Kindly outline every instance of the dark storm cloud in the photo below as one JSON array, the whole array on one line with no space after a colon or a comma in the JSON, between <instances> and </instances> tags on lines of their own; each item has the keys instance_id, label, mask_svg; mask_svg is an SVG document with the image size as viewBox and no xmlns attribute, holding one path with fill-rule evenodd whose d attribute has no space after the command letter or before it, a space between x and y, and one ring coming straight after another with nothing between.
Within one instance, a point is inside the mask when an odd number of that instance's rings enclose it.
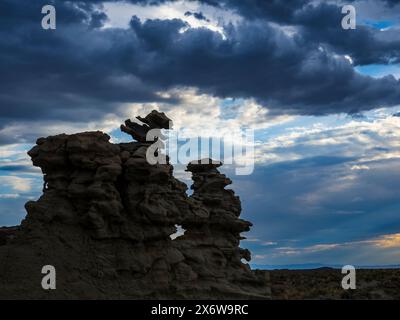
<instances>
[{"instance_id":1,"label":"dark storm cloud","mask_svg":"<svg viewBox=\"0 0 400 320\"><path fill-rule=\"evenodd\" d=\"M99 28L103 27L105 23L108 19L107 15L103 12L94 12L91 16L90 23L90 27L95 28Z\"/></svg>"},{"instance_id":2,"label":"dark storm cloud","mask_svg":"<svg viewBox=\"0 0 400 320\"><path fill-rule=\"evenodd\" d=\"M16 1L1 1L0 11L6 16L0 20L0 67L2 71L0 77L2 85L0 89L1 101L0 117L3 123L17 119L79 119L92 117L113 109L116 103L136 101L157 101L161 99L154 94L154 89L149 85L144 85L142 81L132 73L124 71L125 67L124 62L129 63L131 51L130 34L108 31L102 32L95 30L105 18L103 13L97 11L87 4L75 6L62 2L56 2L58 30L52 31L45 31L40 27L42 2L32 1L23 6Z\"/></svg>"},{"instance_id":3,"label":"dark storm cloud","mask_svg":"<svg viewBox=\"0 0 400 320\"><path fill-rule=\"evenodd\" d=\"M193 12L187 11L186 13L185 11L185 16L192 16L199 20L201 20L209 22L210 20L205 17L202 12Z\"/></svg>"},{"instance_id":4,"label":"dark storm cloud","mask_svg":"<svg viewBox=\"0 0 400 320\"><path fill-rule=\"evenodd\" d=\"M384 0L384 2L385 2L390 6L392 6L400 4L400 0Z\"/></svg>"},{"instance_id":5,"label":"dark storm cloud","mask_svg":"<svg viewBox=\"0 0 400 320\"><path fill-rule=\"evenodd\" d=\"M355 113L377 107L396 105L400 102L399 81L390 76L382 79L374 79L357 74L346 59L336 56L337 52L353 51L360 61L368 60L364 51L356 52L356 46L349 40L334 40L341 28L336 16L330 17L333 6L321 5L313 8L305 6L304 1L273 1L263 5L271 16L272 21L287 17L298 24L297 34L290 36L264 19L246 20L236 26L231 25L225 26L226 40L218 33L202 28L181 30L189 26L181 20L150 20L143 22L134 16L128 29L99 29L107 18L95 5L100 1L84 2L57 1L57 31L45 31L40 28L42 0L28 1L5 0L0 3L0 10L3 16L0 20L0 78L2 85L0 89L0 130L6 125L22 120L51 119L77 121L86 121L116 110L120 103L156 101L164 101L156 92L179 86L193 86L204 92L222 97L253 98L276 113L307 114L317 115L340 112ZM375 60L383 57L383 49L371 47L367 29L363 29L351 36L370 50L369 56L376 54ZM335 21L337 25L331 36L326 38L311 26L321 25L329 27ZM225 1L226 6L241 8L239 2ZM248 6L256 5L261 6L261 2L251 1ZM324 38L328 45L320 47ZM7 139L1 133L0 141Z\"/></svg>"},{"instance_id":6,"label":"dark storm cloud","mask_svg":"<svg viewBox=\"0 0 400 320\"><path fill-rule=\"evenodd\" d=\"M0 165L0 171L7 171L14 172L23 171L27 171L31 168L30 166L14 165Z\"/></svg>"},{"instance_id":7,"label":"dark storm cloud","mask_svg":"<svg viewBox=\"0 0 400 320\"><path fill-rule=\"evenodd\" d=\"M252 1L226 0L221 2L227 7L236 10L239 14L251 19L257 18L275 22L285 25L289 25L298 27L307 40L313 43L320 43L328 45L332 50L340 54L347 54L351 56L355 64L386 63L395 63L399 61L400 53L400 36L397 30L394 34L394 36L390 36L390 31L383 35L381 31L365 25L358 23L356 30L344 30L340 27L343 16L341 10L343 4L353 4L357 11L357 4L363 1L344 1L342 5L334 4L330 4L323 1L318 2L306 0L297 0L281 1L277 0L269 1L258 0ZM391 10L393 6L398 5L400 1L388 1L378 1L381 6ZM358 15L358 21L362 20Z\"/></svg>"},{"instance_id":8,"label":"dark storm cloud","mask_svg":"<svg viewBox=\"0 0 400 320\"><path fill-rule=\"evenodd\" d=\"M223 0L214 5L231 9L248 19L261 19L278 23L284 25L296 26L299 30L310 43L320 43L328 45L332 50L340 54L347 54L351 56L355 64L386 63L395 63L399 61L400 53L400 36L398 31L394 33L394 37L389 35L390 31L383 35L381 31L358 23L356 30L347 31L341 28L341 21L344 16L341 12L343 4L353 4L357 11L357 4L363 1L344 1L342 5L329 3L323 1L295 0L284 1L276 0L271 1L257 0L252 1L232 0ZM392 7L400 3L400 1L388 1L377 2L383 7L392 10ZM214 2L205 0L204 2L212 5Z\"/></svg>"},{"instance_id":9,"label":"dark storm cloud","mask_svg":"<svg viewBox=\"0 0 400 320\"><path fill-rule=\"evenodd\" d=\"M352 65L344 58L336 57L334 53L328 50L321 50L318 44L311 43L300 35L291 38L279 30L261 21L241 24L237 27L229 26L225 28L227 40L223 40L221 35L206 29L190 29L183 33L178 32L184 25L180 20L168 21L155 20L142 23L133 18L131 28L141 41L142 47L147 52L145 64L152 67L136 70L142 80L165 88L174 85L193 86L222 97L253 97L261 103L279 113L318 114L341 112L353 113L379 106L389 106L400 102L399 82L393 76L378 80L363 76L355 72Z\"/></svg>"},{"instance_id":10,"label":"dark storm cloud","mask_svg":"<svg viewBox=\"0 0 400 320\"><path fill-rule=\"evenodd\" d=\"M398 63L400 58L400 36L398 32L387 31L383 32L375 28L368 26L358 24L356 30L345 30L338 27L338 23L343 17L339 7L331 4L322 3L316 6L306 6L294 14L293 23L299 26L303 36L307 41L326 45L333 51L339 54L348 54L353 60L355 65Z\"/></svg>"},{"instance_id":11,"label":"dark storm cloud","mask_svg":"<svg viewBox=\"0 0 400 320\"><path fill-rule=\"evenodd\" d=\"M394 160L371 165L371 169L351 173L345 163L351 163L348 158L315 157L269 166L257 167L255 173L251 178L244 176L236 176L233 188L241 197L243 204L243 217L253 222L254 226L250 234L246 236L267 241L277 242L280 246L288 244L288 240L302 240L298 245L304 246L319 243L331 243L373 238L382 234L389 234L398 232L400 225L397 213L400 207L400 202L396 192L400 185L400 175L396 169L398 162ZM357 175L350 183L343 178L350 174Z\"/></svg>"},{"instance_id":12,"label":"dark storm cloud","mask_svg":"<svg viewBox=\"0 0 400 320\"><path fill-rule=\"evenodd\" d=\"M210 0L199 0L203 3L221 8L231 9L240 15L250 19L259 18L271 20L275 22L289 22L296 10L301 9L305 5L311 1L307 0L287 0L283 1L277 0L269 0L271 1L259 0L244 1L238 0L224 0L220 1Z\"/></svg>"}]
</instances>

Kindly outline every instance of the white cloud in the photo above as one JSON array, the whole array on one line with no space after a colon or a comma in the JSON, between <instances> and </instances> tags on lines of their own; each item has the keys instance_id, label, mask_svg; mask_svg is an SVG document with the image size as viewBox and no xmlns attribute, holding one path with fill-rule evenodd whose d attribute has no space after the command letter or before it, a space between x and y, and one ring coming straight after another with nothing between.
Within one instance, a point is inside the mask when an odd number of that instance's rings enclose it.
<instances>
[{"instance_id":1,"label":"white cloud","mask_svg":"<svg viewBox=\"0 0 400 320\"><path fill-rule=\"evenodd\" d=\"M223 28L221 25L229 23L237 24L242 18L233 12L226 9L222 10L215 7L200 3L196 1L184 1L180 1L168 2L160 4L156 6L148 5L142 5L119 2L104 2L103 8L109 19L104 28L127 28L131 19L134 15L138 17L142 20L151 19L179 19L188 23L191 28L207 28L220 34L225 37ZM185 15L186 12L190 12L203 13L207 20L201 20L197 19L191 15Z\"/></svg>"},{"instance_id":2,"label":"white cloud","mask_svg":"<svg viewBox=\"0 0 400 320\"><path fill-rule=\"evenodd\" d=\"M366 165L353 165L352 167L351 165L351 170L368 170L371 168Z\"/></svg>"},{"instance_id":3,"label":"white cloud","mask_svg":"<svg viewBox=\"0 0 400 320\"><path fill-rule=\"evenodd\" d=\"M26 178L15 176L0 176L0 184L4 187L8 187L16 191L23 192L27 192L31 191L33 183L34 182L32 178Z\"/></svg>"},{"instance_id":4,"label":"white cloud","mask_svg":"<svg viewBox=\"0 0 400 320\"><path fill-rule=\"evenodd\" d=\"M20 195L18 194L0 194L0 199L16 199L20 197Z\"/></svg>"},{"instance_id":5,"label":"white cloud","mask_svg":"<svg viewBox=\"0 0 400 320\"><path fill-rule=\"evenodd\" d=\"M10 145L0 146L0 159L3 158L9 158L22 155L21 154L21 145L19 144L12 144ZM0 131L0 133L1 133L3 129ZM23 150L24 152L24 149Z\"/></svg>"},{"instance_id":6,"label":"white cloud","mask_svg":"<svg viewBox=\"0 0 400 320\"><path fill-rule=\"evenodd\" d=\"M263 241L262 240L261 245L266 246L272 246L277 245L277 242L271 241Z\"/></svg>"},{"instance_id":7,"label":"white cloud","mask_svg":"<svg viewBox=\"0 0 400 320\"><path fill-rule=\"evenodd\" d=\"M38 137L45 137L62 133L71 134L86 131L97 131L99 130L108 133L119 127L122 122L122 118L116 114L110 113L101 118L86 122L54 121L21 121L17 123L11 123L0 130L0 136L7 137L15 141L19 141L22 143L0 147L0 158L7 157L7 158L16 157L27 159L26 154L30 147L21 150L21 147L27 144L32 144Z\"/></svg>"},{"instance_id":8,"label":"white cloud","mask_svg":"<svg viewBox=\"0 0 400 320\"><path fill-rule=\"evenodd\" d=\"M301 127L289 127L285 133L270 137L260 143L256 150L258 163L263 164L268 164L283 161L289 161L321 155L352 157L358 158L350 168L353 170L367 170L368 164L373 162L396 159L400 158L400 118L391 116L393 111L380 108L364 119L360 120L346 119L346 115L338 116L330 116L321 118L322 123L307 120L307 117L301 117L309 124ZM338 121L334 121L334 117L338 117Z\"/></svg>"},{"instance_id":9,"label":"white cloud","mask_svg":"<svg viewBox=\"0 0 400 320\"><path fill-rule=\"evenodd\" d=\"M270 248L264 248L264 252L260 250L252 259L260 263L301 263L312 261L316 261L315 258L322 260L318 262L333 263L340 264L345 262L357 265L365 265L378 263L382 264L394 264L398 262L399 251L400 247L400 232L393 234L386 234L363 240L332 243L326 243L295 247L291 246L274 247ZM326 258L331 259L328 257L336 257L337 260L326 260ZM348 252L354 252L356 253L348 257Z\"/></svg>"},{"instance_id":10,"label":"white cloud","mask_svg":"<svg viewBox=\"0 0 400 320\"><path fill-rule=\"evenodd\" d=\"M236 100L227 98L223 99L200 93L195 88L179 88L164 92L158 93L165 97L176 97L181 103L174 105L163 103L136 103L124 105L120 108L120 112L124 114L128 117L139 114L144 115L153 109L165 112L174 122L174 129L179 130L184 129L188 137L193 137L204 136L224 136L226 132L233 132L239 129L248 128L255 130L260 130L265 129L288 122L296 117L290 116L274 116L269 113L268 109L258 104L252 99L240 99Z\"/></svg>"}]
</instances>

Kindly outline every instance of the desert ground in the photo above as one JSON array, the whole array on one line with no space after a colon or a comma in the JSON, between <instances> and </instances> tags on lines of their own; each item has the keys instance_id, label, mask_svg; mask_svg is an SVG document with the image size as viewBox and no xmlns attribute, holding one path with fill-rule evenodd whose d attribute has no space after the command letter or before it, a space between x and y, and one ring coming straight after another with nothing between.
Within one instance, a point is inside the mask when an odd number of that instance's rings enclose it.
<instances>
[{"instance_id":1,"label":"desert ground","mask_svg":"<svg viewBox=\"0 0 400 320\"><path fill-rule=\"evenodd\" d=\"M340 269L321 268L312 270L276 270L270 271L270 275L272 287L272 298L275 299L368 299L400 299L400 269L359 269L356 273L356 290L345 290L341 287L341 283L343 276Z\"/></svg>"}]
</instances>

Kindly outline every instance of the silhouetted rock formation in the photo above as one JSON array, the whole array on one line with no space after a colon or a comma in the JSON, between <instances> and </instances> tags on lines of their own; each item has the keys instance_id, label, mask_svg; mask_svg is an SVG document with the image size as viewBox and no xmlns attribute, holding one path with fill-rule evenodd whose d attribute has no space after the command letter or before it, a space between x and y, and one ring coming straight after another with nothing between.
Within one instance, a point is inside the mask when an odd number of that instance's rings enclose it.
<instances>
[{"instance_id":1,"label":"silhouetted rock formation","mask_svg":"<svg viewBox=\"0 0 400 320\"><path fill-rule=\"evenodd\" d=\"M145 118L137 118L147 124L142 127L130 126L129 133L141 142L114 144L109 142L110 137L102 132L87 132L70 135L63 134L37 140L37 144L29 153L35 166L41 167L44 177L43 194L38 201L30 201L25 205L28 213L18 230L12 230L13 238L5 235L7 230L0 228L0 298L66 298L70 299L127 298L268 298L270 294L269 284L265 273L254 273L241 259L250 260L250 252L239 248L240 233L249 230L250 223L240 219L240 199L224 187L232 182L216 170L220 164L189 164L187 169L193 173L193 195L188 198L186 185L173 177L173 167L169 164L150 165L146 159L146 151L150 144L142 141L148 128L165 128L170 120L164 115L154 111ZM53 265L57 272L57 289L45 291L41 286L43 265ZM182 225L186 233L172 241L170 235L176 232L176 225Z\"/></svg>"},{"instance_id":2,"label":"silhouetted rock formation","mask_svg":"<svg viewBox=\"0 0 400 320\"><path fill-rule=\"evenodd\" d=\"M3 245L8 244L6 243L14 238L15 238L16 234L18 230L18 227L1 227L0 230L0 245Z\"/></svg>"},{"instance_id":3,"label":"silhouetted rock formation","mask_svg":"<svg viewBox=\"0 0 400 320\"><path fill-rule=\"evenodd\" d=\"M241 237L240 232L249 231L251 223L238 218L241 212L241 204L239 198L235 196L233 190L225 190L226 186L233 182L216 169L223 164L209 159L203 159L189 164L186 170L191 172L194 183L191 188L193 193L189 200L195 200L202 209L202 215L184 215L182 225L186 231L184 236L177 238L176 242L180 250L184 255L194 272L200 280L197 284L198 288L206 291L212 288L221 293L220 298L226 295L242 297L250 296L264 298L268 289L266 284L268 280L265 273L253 273L248 265L243 263L242 259L250 261L250 252L239 247L240 240L245 238Z\"/></svg>"},{"instance_id":4,"label":"silhouetted rock formation","mask_svg":"<svg viewBox=\"0 0 400 320\"><path fill-rule=\"evenodd\" d=\"M154 110L144 118L140 117L141 116L135 117L139 120L145 124L134 123L129 119L125 120L125 125L121 125L121 131L122 131L130 135L136 140L140 142L146 142L146 136L148 132L152 129L172 129L172 121L163 113Z\"/></svg>"}]
</instances>

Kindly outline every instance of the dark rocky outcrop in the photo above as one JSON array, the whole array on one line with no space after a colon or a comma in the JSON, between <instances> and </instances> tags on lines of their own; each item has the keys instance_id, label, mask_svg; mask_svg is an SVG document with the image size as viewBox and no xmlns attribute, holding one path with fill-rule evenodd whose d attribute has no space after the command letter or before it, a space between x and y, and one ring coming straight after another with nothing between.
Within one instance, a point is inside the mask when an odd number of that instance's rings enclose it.
<instances>
[{"instance_id":1,"label":"dark rocky outcrop","mask_svg":"<svg viewBox=\"0 0 400 320\"><path fill-rule=\"evenodd\" d=\"M266 292L266 279L260 279L259 275L252 272L247 264L243 263L242 260L250 261L250 251L239 248L239 243L242 238L241 232L249 231L251 223L238 218L241 212L241 204L239 198L235 196L233 190L225 190L226 186L233 182L216 169L223 164L219 162L214 162L210 159L201 159L203 160L190 163L186 170L192 172L192 178L194 182L192 186L193 194L190 199L199 203L203 211L202 216L196 215L185 215L181 226L186 230L185 234L177 239L177 243L181 251L190 263L189 264L200 279L210 279L214 281L213 285L226 294L246 296L247 295L262 297Z\"/></svg>"},{"instance_id":2,"label":"dark rocky outcrop","mask_svg":"<svg viewBox=\"0 0 400 320\"><path fill-rule=\"evenodd\" d=\"M140 142L146 142L146 136L148 132L152 129L172 129L172 121L163 113L154 110L149 114L143 118L139 116L135 117L144 124L140 124L133 122L129 119L125 120L125 124L121 125L121 131L122 131L132 136L132 138Z\"/></svg>"},{"instance_id":3,"label":"dark rocky outcrop","mask_svg":"<svg viewBox=\"0 0 400 320\"><path fill-rule=\"evenodd\" d=\"M6 245L8 241L12 240L15 237L18 230L18 227L1 227L0 230L0 246L2 245Z\"/></svg>"},{"instance_id":4,"label":"dark rocky outcrop","mask_svg":"<svg viewBox=\"0 0 400 320\"><path fill-rule=\"evenodd\" d=\"M272 298L282 300L346 300L400 300L400 270L398 267L391 269L370 269L358 268L356 273L357 285L356 290L344 290L341 284L344 276L339 268L335 269L331 268L323 268L304 270L290 270L286 269L269 271L271 282Z\"/></svg>"},{"instance_id":5,"label":"dark rocky outcrop","mask_svg":"<svg viewBox=\"0 0 400 320\"><path fill-rule=\"evenodd\" d=\"M187 169L193 173L193 196L186 195L187 186L173 177L173 167L169 163L150 165L146 159L146 151L150 144L142 139L149 128L165 128L170 119L156 111L144 118L137 118L146 124L140 127L130 126L128 132L140 142L113 144L109 142L110 137L102 132L87 132L70 135L64 134L38 139L37 144L29 153L35 166L41 167L44 177L43 194L38 201L31 201L26 204L27 215L18 229L0 229L0 298L46 299L61 298L73 299L210 298L269 298L270 292L267 273L255 273L242 260L250 260L250 252L239 248L240 233L249 230L250 223L240 219L240 201L233 191L224 188L232 182L217 170L221 164L189 164ZM41 270L44 265L53 265L57 272L57 289L45 291L41 286ZM176 225L181 225L187 232L173 241L170 235L176 232Z\"/></svg>"}]
</instances>

